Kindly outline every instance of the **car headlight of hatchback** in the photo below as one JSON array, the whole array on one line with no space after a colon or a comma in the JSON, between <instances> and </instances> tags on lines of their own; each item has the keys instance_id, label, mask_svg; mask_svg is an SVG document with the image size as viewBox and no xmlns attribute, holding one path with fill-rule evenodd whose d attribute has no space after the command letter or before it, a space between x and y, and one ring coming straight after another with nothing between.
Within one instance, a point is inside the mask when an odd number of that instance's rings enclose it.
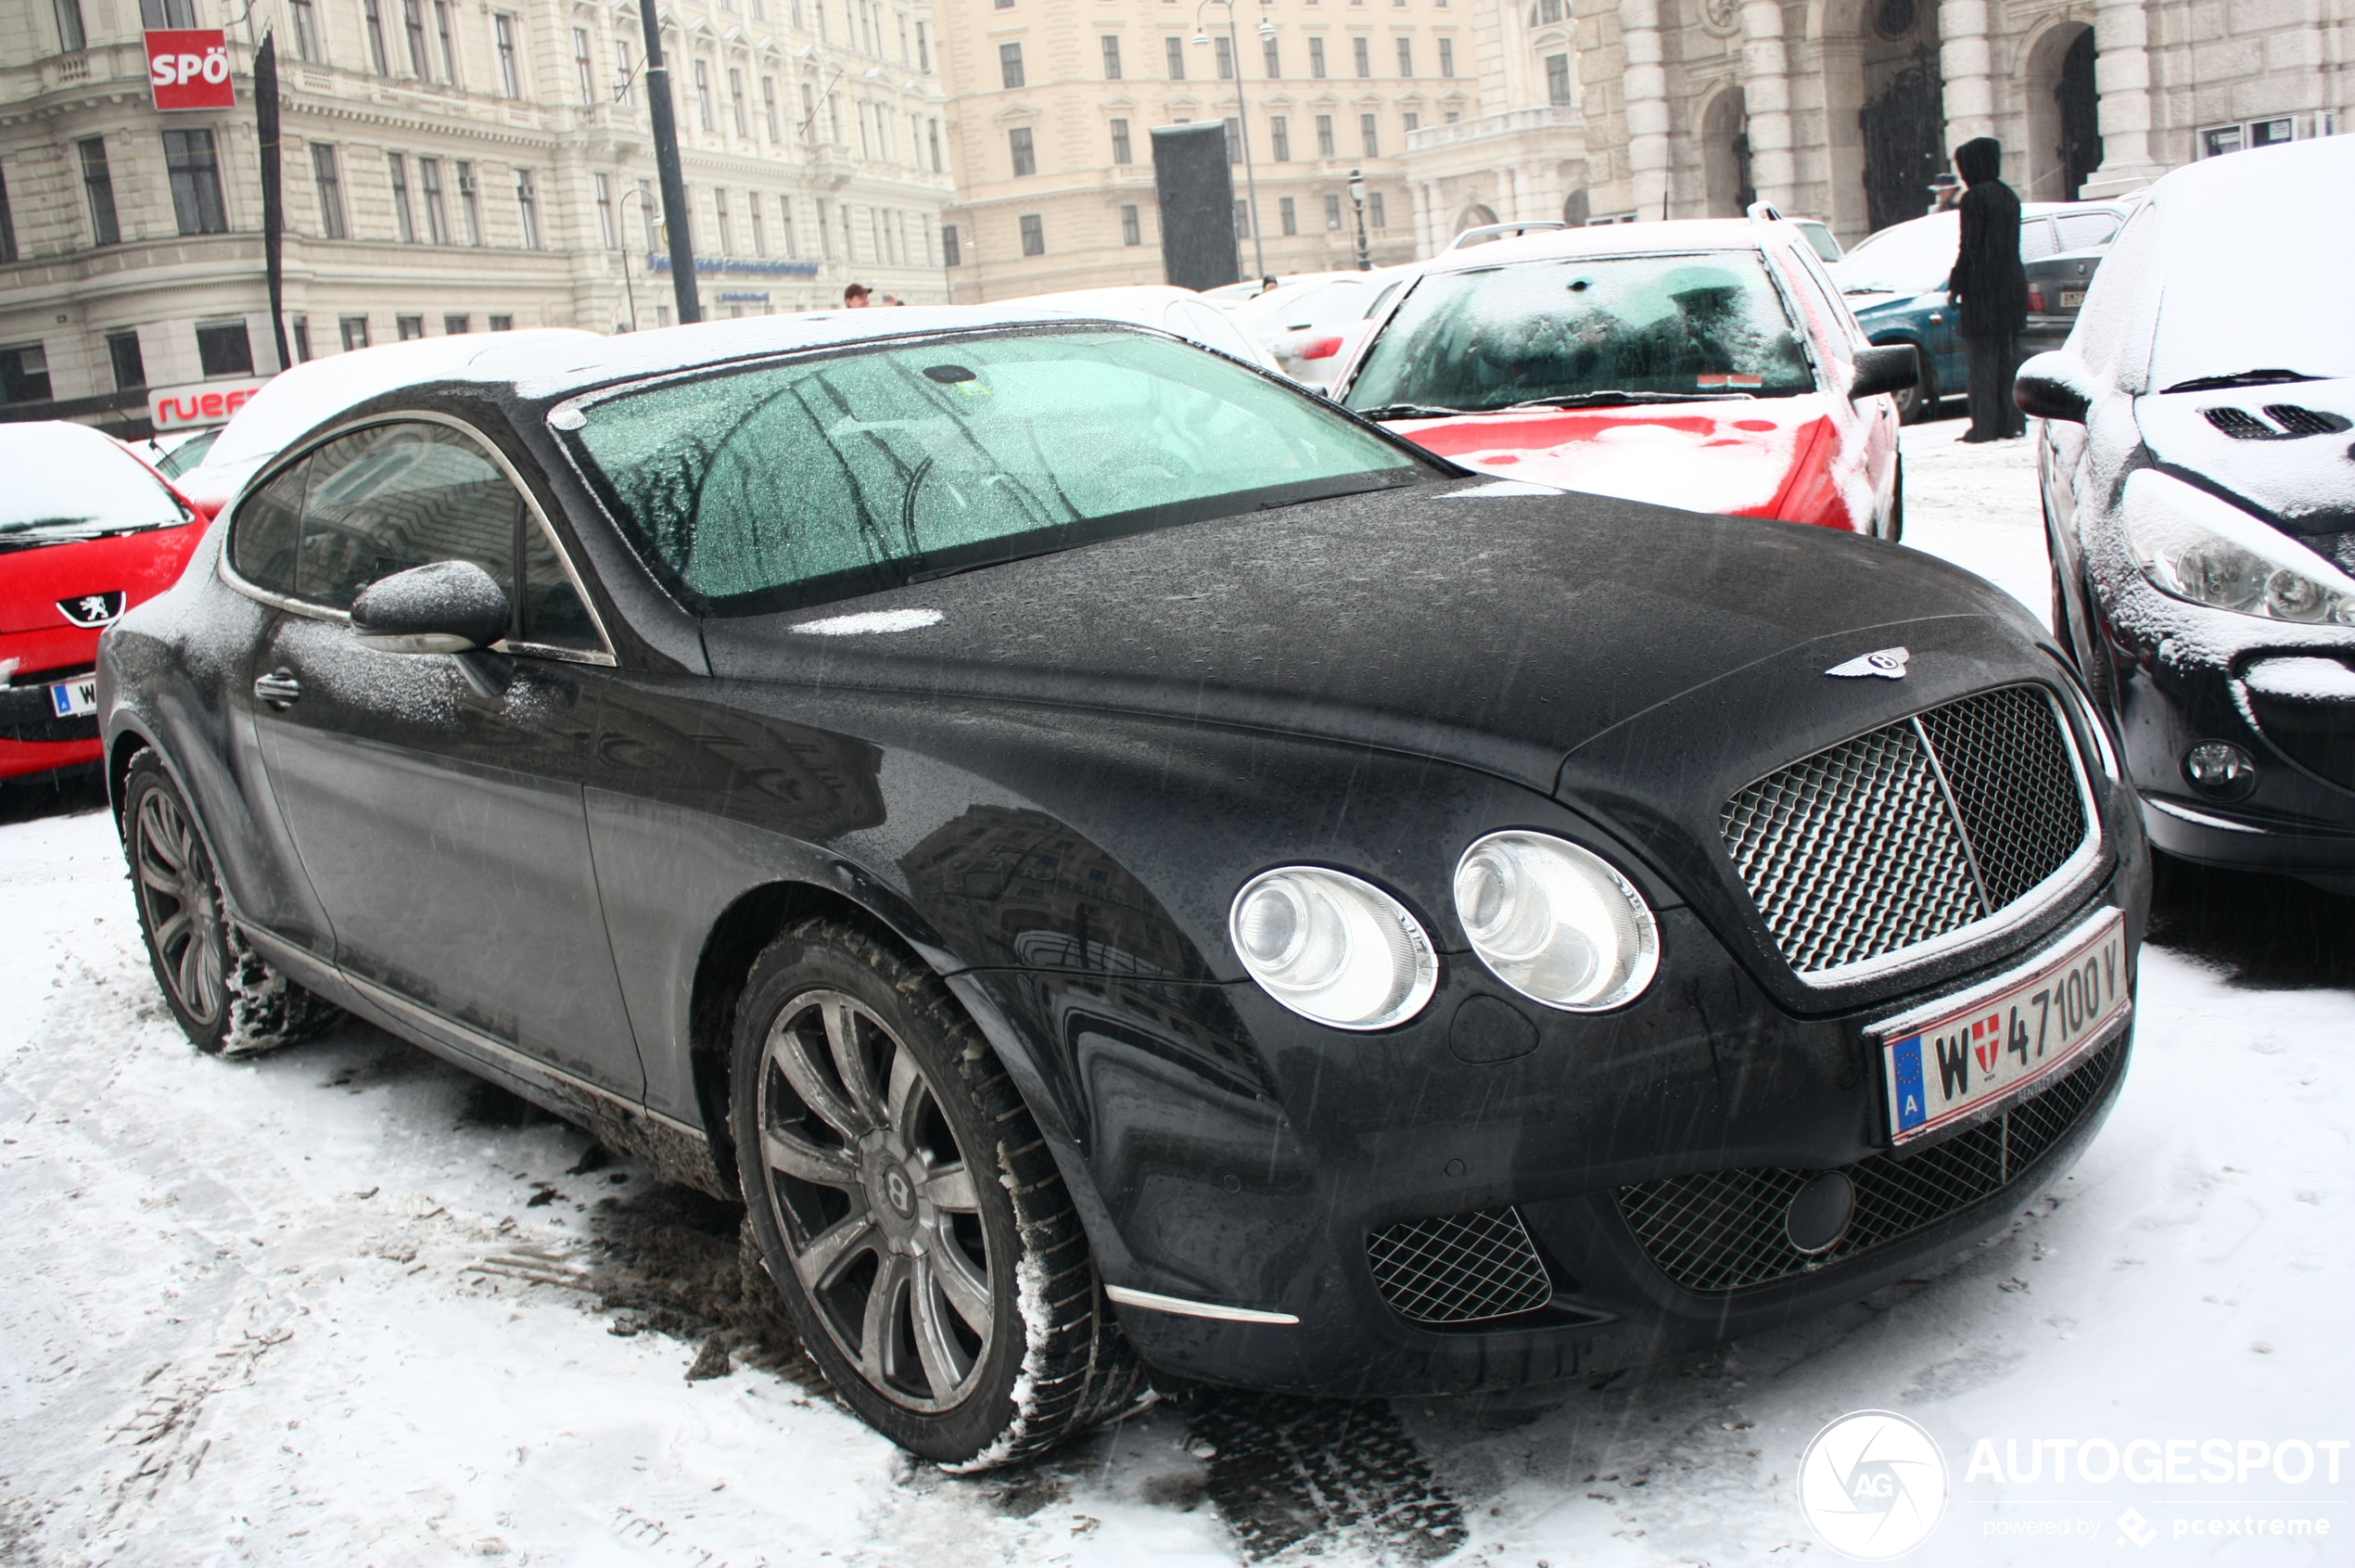
<instances>
[{"instance_id":1,"label":"car headlight of hatchback","mask_svg":"<svg viewBox=\"0 0 2355 1568\"><path fill-rule=\"evenodd\" d=\"M2128 477L2120 515L2126 540L2144 574L2163 593L2192 603L2280 621L2355 625L2355 581L2320 555L2229 503L2155 469L2143 468Z\"/></svg>"},{"instance_id":2,"label":"car headlight of hatchback","mask_svg":"<svg viewBox=\"0 0 2355 1568\"><path fill-rule=\"evenodd\" d=\"M1358 878L1319 866L1291 866L1262 873L1241 888L1229 911L1229 937L1249 974L1274 1000L1296 1013L1332 1027L1358 1031L1381 1029L1404 1022L1421 1011L1436 988L1437 962L1432 943L1410 911L1386 892Z\"/></svg>"},{"instance_id":3,"label":"car headlight of hatchback","mask_svg":"<svg viewBox=\"0 0 2355 1568\"><path fill-rule=\"evenodd\" d=\"M1622 1006L1642 993L1658 970L1660 945L1656 920L1639 891L1624 875L1591 851L1548 835L1518 831L1492 834L1470 846L1460 860L1453 882L1457 909L1473 950L1499 979L1531 1000L1565 1012L1599 1012Z\"/></svg>"}]
</instances>

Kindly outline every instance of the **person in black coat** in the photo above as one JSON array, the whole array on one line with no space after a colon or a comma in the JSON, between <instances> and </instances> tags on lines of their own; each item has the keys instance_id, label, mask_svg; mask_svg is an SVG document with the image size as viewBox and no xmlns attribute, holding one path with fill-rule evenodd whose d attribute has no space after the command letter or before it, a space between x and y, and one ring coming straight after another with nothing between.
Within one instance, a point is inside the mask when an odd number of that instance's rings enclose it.
<instances>
[{"instance_id":1,"label":"person in black coat","mask_svg":"<svg viewBox=\"0 0 2355 1568\"><path fill-rule=\"evenodd\" d=\"M2028 285L2020 255L2020 204L2015 193L1999 177L2002 150L1994 137L1979 137L1966 143L1954 154L1955 166L1967 188L1960 201L1960 241L1956 261L1947 285L1950 303L1957 307L1968 365L1967 389L1971 428L1961 440L1978 443L2025 434L2025 420L2013 400L2012 386L2019 362L2018 340L2027 320Z\"/></svg>"}]
</instances>

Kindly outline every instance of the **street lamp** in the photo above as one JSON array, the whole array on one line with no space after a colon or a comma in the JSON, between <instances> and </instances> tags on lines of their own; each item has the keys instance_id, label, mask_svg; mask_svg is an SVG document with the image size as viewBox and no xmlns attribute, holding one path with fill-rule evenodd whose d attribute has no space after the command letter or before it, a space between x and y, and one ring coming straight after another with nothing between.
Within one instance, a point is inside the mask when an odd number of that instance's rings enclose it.
<instances>
[{"instance_id":1,"label":"street lamp","mask_svg":"<svg viewBox=\"0 0 2355 1568\"><path fill-rule=\"evenodd\" d=\"M617 209L617 214L626 217L627 203L634 196L646 204L642 210L642 220L656 224L661 223L660 214L651 208L651 194L643 186L635 186L624 192ZM630 314L630 329L633 333L640 329L635 311L634 295L629 266L630 247L625 242L622 246L622 274Z\"/></svg>"},{"instance_id":2,"label":"street lamp","mask_svg":"<svg viewBox=\"0 0 2355 1568\"><path fill-rule=\"evenodd\" d=\"M1255 167L1252 155L1247 100L1243 92L1244 68L1235 19L1235 0L1197 0L1197 31L1191 42L1197 47L1208 47L1212 42L1203 23L1203 8L1211 4L1221 4L1228 7L1230 49L1233 58L1241 134L1247 185L1247 206L1257 277L1267 277L1260 220L1256 205ZM1264 13L1257 31L1261 39L1272 39L1276 34L1272 21Z\"/></svg>"},{"instance_id":3,"label":"street lamp","mask_svg":"<svg viewBox=\"0 0 2355 1568\"><path fill-rule=\"evenodd\" d=\"M1356 215L1357 269L1362 272L1370 271L1369 241L1367 228L1365 205L1366 183L1361 169L1352 169L1347 180L1347 187Z\"/></svg>"}]
</instances>

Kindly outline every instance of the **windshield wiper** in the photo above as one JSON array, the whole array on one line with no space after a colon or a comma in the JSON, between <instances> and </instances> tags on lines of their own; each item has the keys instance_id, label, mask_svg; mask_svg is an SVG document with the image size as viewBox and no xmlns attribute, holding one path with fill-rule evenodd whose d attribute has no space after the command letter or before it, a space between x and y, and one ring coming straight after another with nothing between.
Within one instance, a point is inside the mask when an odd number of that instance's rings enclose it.
<instances>
[{"instance_id":1,"label":"windshield wiper","mask_svg":"<svg viewBox=\"0 0 2355 1568\"><path fill-rule=\"evenodd\" d=\"M2162 389L2164 393L2190 392L2317 380L2322 377L2281 368L2260 368L2228 375L2199 377L2187 380Z\"/></svg>"},{"instance_id":2,"label":"windshield wiper","mask_svg":"<svg viewBox=\"0 0 2355 1568\"><path fill-rule=\"evenodd\" d=\"M1660 392L1633 392L1610 389L1529 400L1485 412L1509 412L1536 409L1617 406L1646 403L1749 399L1752 394L1746 391L1699 392L1663 391Z\"/></svg>"},{"instance_id":3,"label":"windshield wiper","mask_svg":"<svg viewBox=\"0 0 2355 1568\"><path fill-rule=\"evenodd\" d=\"M1361 417L1375 421L1414 418L1451 417L1480 411L1448 407L1438 407L1408 402L1382 404L1370 409L1352 410Z\"/></svg>"}]
</instances>

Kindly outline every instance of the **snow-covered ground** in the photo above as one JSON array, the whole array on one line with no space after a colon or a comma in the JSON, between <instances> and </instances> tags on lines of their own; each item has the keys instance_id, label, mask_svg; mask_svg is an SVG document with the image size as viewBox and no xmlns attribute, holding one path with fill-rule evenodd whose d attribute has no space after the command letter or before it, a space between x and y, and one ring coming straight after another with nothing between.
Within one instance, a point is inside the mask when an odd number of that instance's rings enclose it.
<instances>
[{"instance_id":1,"label":"snow-covered ground","mask_svg":"<svg viewBox=\"0 0 2355 1568\"><path fill-rule=\"evenodd\" d=\"M1860 1409L1902 1411L1936 1435L1954 1478L1947 1516L1915 1562L2355 1561L2355 1338L2347 1332L2355 1125L2345 1086L2355 1043L2349 905L2285 884L2212 877L2178 885L2163 948L2146 952L2137 1058L2115 1115L2086 1158L2005 1237L1959 1264L1798 1330L1511 1404L1321 1405L1238 1396L1156 1409L1031 1472L957 1481L910 1461L806 1385L738 1305L732 1219L426 1056L363 1026L248 1063L197 1059L172 1026L140 953L120 855L103 814L19 808L0 840L0 1564L431 1563L469 1557L563 1564L1233 1562L1268 1557L1529 1565L1826 1561L1793 1497L1801 1452L1824 1422ZM1994 577L2042 611L2045 568L2025 445L1956 447L1951 420L1908 431L1908 539ZM2058 1460L2106 1439L2149 1482L2055 1480Z\"/></svg>"}]
</instances>

